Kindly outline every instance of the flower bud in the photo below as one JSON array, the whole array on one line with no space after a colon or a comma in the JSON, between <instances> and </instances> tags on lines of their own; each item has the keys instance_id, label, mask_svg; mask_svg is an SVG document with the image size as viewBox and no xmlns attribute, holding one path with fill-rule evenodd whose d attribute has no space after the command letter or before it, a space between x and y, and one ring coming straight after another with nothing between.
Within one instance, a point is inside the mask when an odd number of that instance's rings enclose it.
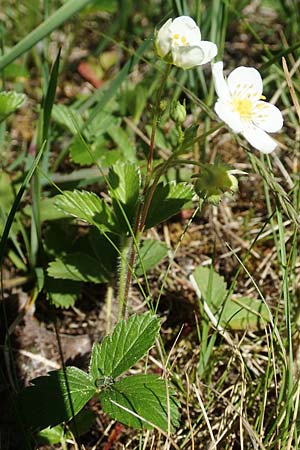
<instances>
[{"instance_id":1,"label":"flower bud","mask_svg":"<svg viewBox=\"0 0 300 450\"><path fill-rule=\"evenodd\" d=\"M174 101L171 106L170 116L173 121L178 125L181 125L185 121L187 113L186 114L185 100L182 105L179 101Z\"/></svg>"},{"instance_id":2,"label":"flower bud","mask_svg":"<svg viewBox=\"0 0 300 450\"><path fill-rule=\"evenodd\" d=\"M166 99L162 99L159 104L159 108L161 112L164 112L166 109L168 105L168 103Z\"/></svg>"}]
</instances>

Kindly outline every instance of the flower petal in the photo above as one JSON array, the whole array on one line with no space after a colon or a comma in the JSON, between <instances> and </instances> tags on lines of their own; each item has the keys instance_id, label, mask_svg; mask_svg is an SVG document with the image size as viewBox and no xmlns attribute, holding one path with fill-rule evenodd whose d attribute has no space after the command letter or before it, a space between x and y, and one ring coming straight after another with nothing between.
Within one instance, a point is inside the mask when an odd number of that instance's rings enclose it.
<instances>
[{"instance_id":1,"label":"flower petal","mask_svg":"<svg viewBox=\"0 0 300 450\"><path fill-rule=\"evenodd\" d=\"M172 49L173 63L174 65L184 69L188 69L202 64L201 60L202 61L204 57L204 53L202 49L198 46L187 46L183 47L176 47Z\"/></svg>"},{"instance_id":2,"label":"flower petal","mask_svg":"<svg viewBox=\"0 0 300 450\"><path fill-rule=\"evenodd\" d=\"M188 16L181 16L174 19L171 26L171 30L172 34L176 33L185 36L189 44L189 45L193 45L201 40L201 36L200 29L192 18Z\"/></svg>"},{"instance_id":3,"label":"flower petal","mask_svg":"<svg viewBox=\"0 0 300 450\"><path fill-rule=\"evenodd\" d=\"M242 99L247 98L252 101L256 101L260 99L262 94L263 88L262 79L259 72L255 68L241 66L233 70L229 75L227 80L229 89L232 96L238 98Z\"/></svg>"},{"instance_id":4,"label":"flower petal","mask_svg":"<svg viewBox=\"0 0 300 450\"><path fill-rule=\"evenodd\" d=\"M170 28L172 23L172 19L168 19L165 23L159 30L156 36L155 43L156 50L158 55L162 58L164 57L170 52L171 48L171 30Z\"/></svg>"},{"instance_id":5,"label":"flower petal","mask_svg":"<svg viewBox=\"0 0 300 450\"><path fill-rule=\"evenodd\" d=\"M203 50L204 55L202 61L200 62L199 60L199 66L201 63L201 65L205 64L209 62L217 55L218 51L217 45L212 42L208 41L202 41L199 43L199 47Z\"/></svg>"},{"instance_id":6,"label":"flower petal","mask_svg":"<svg viewBox=\"0 0 300 450\"><path fill-rule=\"evenodd\" d=\"M280 110L274 105L267 102L262 101L258 101L255 106L253 113L253 120L254 124L265 131L270 132L277 132L282 128L283 124L283 118Z\"/></svg>"},{"instance_id":7,"label":"flower petal","mask_svg":"<svg viewBox=\"0 0 300 450\"><path fill-rule=\"evenodd\" d=\"M219 117L222 120L236 133L240 133L245 128L244 124L240 118L240 115L236 112L234 112L228 103L221 101L223 100L218 100L215 105L214 108L216 113Z\"/></svg>"},{"instance_id":8,"label":"flower petal","mask_svg":"<svg viewBox=\"0 0 300 450\"><path fill-rule=\"evenodd\" d=\"M220 99L225 101L230 99L230 94L229 89L227 83L224 78L223 71L223 63L224 62L220 61L212 65L212 71L215 89L215 90L217 94Z\"/></svg>"},{"instance_id":9,"label":"flower petal","mask_svg":"<svg viewBox=\"0 0 300 450\"><path fill-rule=\"evenodd\" d=\"M255 148L266 154L271 152L275 149L277 145L276 141L269 136L266 132L259 128L255 126L248 126L242 133L246 140Z\"/></svg>"}]
</instances>

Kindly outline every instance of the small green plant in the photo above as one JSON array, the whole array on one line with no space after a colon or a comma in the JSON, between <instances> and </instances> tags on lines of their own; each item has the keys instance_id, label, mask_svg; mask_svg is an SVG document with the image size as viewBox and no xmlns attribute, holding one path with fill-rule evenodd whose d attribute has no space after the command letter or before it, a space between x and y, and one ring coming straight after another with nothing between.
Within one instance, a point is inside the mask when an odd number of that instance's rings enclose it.
<instances>
[{"instance_id":1,"label":"small green plant","mask_svg":"<svg viewBox=\"0 0 300 450\"><path fill-rule=\"evenodd\" d=\"M246 447L242 441L245 428L255 448L263 448L273 439L273 448L299 441L296 428L299 396L298 369L293 366L295 355L291 318L297 303L291 294L290 275L293 292L297 292L296 249L299 218L299 191L284 168L278 164L289 186L289 193L279 183L268 154L279 145L269 134L282 130L283 116L279 109L264 99L262 75L253 67L238 66L224 78L222 60L213 64L213 58L222 59L227 21L231 14L239 18L244 2L237 8L234 2L214 1L202 8L202 2L196 2L195 15L198 23L203 8L203 40L198 25L188 14L188 2L172 2L180 17L166 20L146 41L143 26L133 23L138 30L135 50L130 54L118 40L130 28L133 3L129 2L117 21L108 26L112 35L120 28L117 40L101 32L101 44L87 60L95 61L111 40L114 45L113 55L106 54L111 63L102 56L100 87L90 93L80 93L75 100L55 104L57 86L71 51L58 50L51 69L46 58L49 52L47 36L80 10L81 18L96 12L118 12L118 2L70 0L51 15L45 2L45 21L0 57L2 87L6 90L5 79L13 79L14 60L30 50L33 63L42 74L40 107L36 107L37 122L29 153L23 152L15 159L0 175L0 261L2 265L7 251L7 264L23 274L31 289L29 306L47 299L52 307L76 309L76 302L92 284L105 286L106 334L102 341L93 342L88 371L62 364L63 368L35 378L15 398L19 421L37 445L59 443L66 450L70 436L77 440L92 424L95 416L89 408L89 401L99 400L103 411L109 418L139 430L157 430L169 439L179 425L177 448L194 448L198 424L207 423L211 448L222 446L226 435L234 435L230 428L240 430L240 443L226 444L223 448ZM214 254L210 268L192 265L183 284L197 297L195 311L200 349L183 338L183 346L193 354L188 364L181 364L181 354L172 365L160 332L160 321L156 313L169 281L170 269L181 265L176 260L177 252L193 220L205 220L207 209L212 205L213 210L238 192L237 174L244 175L244 171L223 163L220 156L215 156L215 138L225 123L239 145L247 150L251 167L263 178L268 215L261 230L255 232L254 245L261 235L268 239L273 235L282 277L280 296L284 301L284 319L278 305L275 316L245 264L250 251L242 238L238 241L247 251L244 259L231 250L240 268L230 275L230 288L213 268ZM247 367L247 359L240 347L247 332L267 335L267 351L262 356L267 375L252 389L250 409L261 412L250 426L248 422L249 412L245 404L246 379L260 374L260 365ZM0 92L0 140L4 141L5 127L25 101L25 96L12 90ZM231 385L236 371L214 367L222 338L229 344L232 362L237 355L241 370L241 384ZM181 213L187 207L193 210L174 246L160 242L162 232L171 240L164 222ZM259 294L239 295L235 281L242 268ZM167 268L158 279L158 289L152 289L147 273L167 258ZM282 95L290 120L298 126L294 111L300 114L295 92L292 88L294 106ZM131 295L133 284L148 311L136 315ZM224 422L210 425L211 417L219 417L225 401L226 417L232 413L228 428L221 430ZM160 376L149 367L153 353L161 359ZM13 327L8 327L4 348L14 360L10 337ZM295 227L290 235L285 235L284 213ZM231 142L227 135L220 147L231 154ZM229 400L215 389L226 384L224 391L233 393ZM266 51L268 58L260 70L278 59ZM145 69L137 77L129 76L141 63ZM111 332L113 301L116 305L116 324ZM282 71L277 67L279 90L283 91ZM278 347L280 355L280 371L273 362ZM217 392L216 408L207 415L205 408L209 409ZM172 352L182 337L172 335ZM259 158L252 154L249 145L262 152ZM277 440L274 436L283 423L285 429ZM190 407L194 395L201 408ZM26 315L27 304L13 325ZM268 398L268 388L275 390L271 403ZM257 392L262 393L262 403L256 405ZM286 67L286 81L291 84L291 75ZM75 40L77 21L69 41ZM270 224L272 230L265 236L264 227ZM265 418L268 401L271 405L269 417ZM18 73L29 78L29 69ZM180 420L179 406L182 406L184 420ZM296 171L298 164L294 161L289 165ZM18 172L16 178L9 173L16 168ZM59 171L64 163L68 173ZM184 393L185 405L178 400ZM214 105L214 87L218 98ZM284 48L279 57L290 51ZM19 28L21 16L16 14ZM190 361L195 365L189 373ZM15 379L9 371L10 382ZM212 126L211 121L222 120Z\"/></svg>"},{"instance_id":2,"label":"small green plant","mask_svg":"<svg viewBox=\"0 0 300 450\"><path fill-rule=\"evenodd\" d=\"M46 376L39 377L31 381L32 385L19 394L19 403L21 410L21 419L25 425L34 430L38 430L56 426L73 418L79 413L92 397L99 397L103 411L109 414L112 418L135 428L139 429L144 427L148 429L157 428L166 432L178 424L178 407L174 394L174 389L168 385L168 381L157 376L149 374L131 375L119 378L146 354L150 350L159 334L160 322L156 316L148 312L141 315L132 315L127 321L121 320L117 325L111 335L105 337L102 343L94 343L89 365L89 372L87 373L75 367L71 367L51 372Z\"/></svg>"}]
</instances>

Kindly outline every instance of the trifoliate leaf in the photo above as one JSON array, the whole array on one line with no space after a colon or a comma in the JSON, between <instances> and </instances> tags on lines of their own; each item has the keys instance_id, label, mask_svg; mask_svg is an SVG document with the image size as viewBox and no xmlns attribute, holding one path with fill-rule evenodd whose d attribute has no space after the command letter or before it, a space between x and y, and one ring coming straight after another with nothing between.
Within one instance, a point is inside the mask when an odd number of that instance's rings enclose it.
<instances>
[{"instance_id":1,"label":"trifoliate leaf","mask_svg":"<svg viewBox=\"0 0 300 450\"><path fill-rule=\"evenodd\" d=\"M170 421L170 429L178 425L178 419L179 415L176 401L173 396L174 392L172 388L166 389L166 382L155 375L137 375L124 378L116 382L111 386L100 393L100 398L103 411L110 415L114 419L129 426L139 429L143 428L152 429L154 426L166 432L168 431L168 424ZM169 415L168 412L168 403L169 405ZM169 395L169 401L166 399Z\"/></svg>"},{"instance_id":2,"label":"trifoliate leaf","mask_svg":"<svg viewBox=\"0 0 300 450\"><path fill-rule=\"evenodd\" d=\"M101 344L94 344L91 357L90 366L90 373L95 381L103 377L110 377L115 378L120 375L131 367L153 346L156 337L159 331L160 323L157 317L148 312L142 315L133 315L126 321L123 320L118 323L111 335L105 337Z\"/></svg>"},{"instance_id":3,"label":"trifoliate leaf","mask_svg":"<svg viewBox=\"0 0 300 450\"><path fill-rule=\"evenodd\" d=\"M157 187L152 198L145 223L145 227L148 228L152 227L164 221L174 215L180 212L183 206L193 198L193 191L191 186L185 183L177 183L171 182L167 184L160 183Z\"/></svg>"},{"instance_id":4,"label":"trifoliate leaf","mask_svg":"<svg viewBox=\"0 0 300 450\"><path fill-rule=\"evenodd\" d=\"M91 398L95 394L96 388L91 377L76 367L68 367L64 370L51 371L47 376L39 377L31 381L32 385L22 391L19 396L19 400L23 423L28 426L38 429L43 429L49 426L53 426L69 420L77 414Z\"/></svg>"}]
</instances>

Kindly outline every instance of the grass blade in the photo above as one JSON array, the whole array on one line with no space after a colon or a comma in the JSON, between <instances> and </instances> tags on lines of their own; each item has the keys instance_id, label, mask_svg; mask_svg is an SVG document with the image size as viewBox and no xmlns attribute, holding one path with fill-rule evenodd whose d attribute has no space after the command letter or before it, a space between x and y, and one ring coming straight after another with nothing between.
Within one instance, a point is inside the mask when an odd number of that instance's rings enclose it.
<instances>
[{"instance_id":1,"label":"grass blade","mask_svg":"<svg viewBox=\"0 0 300 450\"><path fill-rule=\"evenodd\" d=\"M10 230L17 210L23 195L28 185L30 180L34 173L42 155L46 144L45 141L39 152L34 160L32 165L25 178L19 190L14 202L7 219L0 243L0 267L2 264L3 260L8 239Z\"/></svg>"},{"instance_id":2,"label":"grass blade","mask_svg":"<svg viewBox=\"0 0 300 450\"><path fill-rule=\"evenodd\" d=\"M48 135L50 118L55 97L57 85L59 66L60 59L61 49L59 49L57 56L55 60L51 71L49 84L47 90L47 92L43 104L43 133L42 131L43 143L47 139Z\"/></svg>"},{"instance_id":3,"label":"grass blade","mask_svg":"<svg viewBox=\"0 0 300 450\"><path fill-rule=\"evenodd\" d=\"M86 6L92 0L70 0L60 8L41 24L18 43L7 53L0 58L0 71L20 56L30 50L33 46L44 38L57 28L72 16Z\"/></svg>"}]
</instances>

